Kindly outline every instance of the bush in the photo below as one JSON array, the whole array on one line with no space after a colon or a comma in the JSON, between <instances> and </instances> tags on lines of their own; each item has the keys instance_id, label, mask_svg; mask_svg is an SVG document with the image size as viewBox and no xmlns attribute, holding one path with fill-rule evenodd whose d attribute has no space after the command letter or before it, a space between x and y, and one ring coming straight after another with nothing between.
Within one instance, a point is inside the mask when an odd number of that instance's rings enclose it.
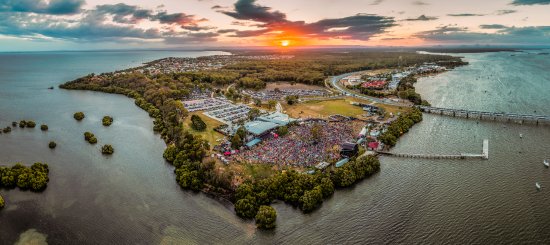
<instances>
[{"instance_id":1,"label":"bush","mask_svg":"<svg viewBox=\"0 0 550 245\"><path fill-rule=\"evenodd\" d=\"M27 124L27 122L23 120L22 119L19 123L19 127L21 128L25 128Z\"/></svg>"},{"instance_id":2,"label":"bush","mask_svg":"<svg viewBox=\"0 0 550 245\"><path fill-rule=\"evenodd\" d=\"M287 126L282 126L277 129L277 133L279 136L283 136L287 134L288 134L289 131Z\"/></svg>"},{"instance_id":3,"label":"bush","mask_svg":"<svg viewBox=\"0 0 550 245\"><path fill-rule=\"evenodd\" d=\"M110 145L104 145L101 150L102 154L105 154L110 155L114 153L114 148Z\"/></svg>"},{"instance_id":4,"label":"bush","mask_svg":"<svg viewBox=\"0 0 550 245\"><path fill-rule=\"evenodd\" d=\"M44 124L40 126L40 129L43 131L47 131L49 129L47 125Z\"/></svg>"},{"instance_id":5,"label":"bush","mask_svg":"<svg viewBox=\"0 0 550 245\"><path fill-rule=\"evenodd\" d=\"M56 148L57 144L53 141L50 141L48 146L49 146L50 149L52 149Z\"/></svg>"},{"instance_id":6,"label":"bush","mask_svg":"<svg viewBox=\"0 0 550 245\"><path fill-rule=\"evenodd\" d=\"M113 118L109 116L104 116L102 120L103 127L104 126L110 126L113 122Z\"/></svg>"},{"instance_id":7,"label":"bush","mask_svg":"<svg viewBox=\"0 0 550 245\"><path fill-rule=\"evenodd\" d=\"M234 206L237 215L243 218L253 218L256 216L258 209L255 198L248 196L249 197L238 200L235 204L235 208Z\"/></svg>"},{"instance_id":8,"label":"bush","mask_svg":"<svg viewBox=\"0 0 550 245\"><path fill-rule=\"evenodd\" d=\"M3 129L3 133L7 133L11 132L12 128L11 130L11 127L7 126L9 127L7 127Z\"/></svg>"},{"instance_id":9,"label":"bush","mask_svg":"<svg viewBox=\"0 0 550 245\"><path fill-rule=\"evenodd\" d=\"M207 125L205 123L198 115L192 115L191 118L191 125L190 125L193 129L198 131L202 131L206 130Z\"/></svg>"},{"instance_id":10,"label":"bush","mask_svg":"<svg viewBox=\"0 0 550 245\"><path fill-rule=\"evenodd\" d=\"M261 229L272 229L276 227L276 216L277 218L276 210L272 207L263 205L262 207L261 205L255 217L256 221L256 226Z\"/></svg>"},{"instance_id":11,"label":"bush","mask_svg":"<svg viewBox=\"0 0 550 245\"><path fill-rule=\"evenodd\" d=\"M35 128L36 124L34 121L27 121L27 125L25 125L29 128Z\"/></svg>"},{"instance_id":12,"label":"bush","mask_svg":"<svg viewBox=\"0 0 550 245\"><path fill-rule=\"evenodd\" d=\"M80 121L84 119L85 118L85 114L82 112L75 112L73 116L75 120Z\"/></svg>"},{"instance_id":13,"label":"bush","mask_svg":"<svg viewBox=\"0 0 550 245\"><path fill-rule=\"evenodd\" d=\"M5 206L5 202L2 196L0 194L0 209L1 209Z\"/></svg>"},{"instance_id":14,"label":"bush","mask_svg":"<svg viewBox=\"0 0 550 245\"><path fill-rule=\"evenodd\" d=\"M12 122L12 126L15 127L17 127L17 122L13 121L15 122Z\"/></svg>"}]
</instances>

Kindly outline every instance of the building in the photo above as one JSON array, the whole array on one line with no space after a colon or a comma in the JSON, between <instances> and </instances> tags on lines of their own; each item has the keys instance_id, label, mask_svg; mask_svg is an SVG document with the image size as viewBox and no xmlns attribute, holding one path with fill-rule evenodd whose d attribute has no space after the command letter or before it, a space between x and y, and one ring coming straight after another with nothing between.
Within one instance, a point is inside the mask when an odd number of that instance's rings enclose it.
<instances>
[{"instance_id":1,"label":"building","mask_svg":"<svg viewBox=\"0 0 550 245\"><path fill-rule=\"evenodd\" d=\"M287 114L279 113L281 112L277 112L267 115L258 117L256 120L264 121L265 122L269 122L277 124L281 126L285 126L292 122L296 121L296 119L290 118Z\"/></svg>"},{"instance_id":2,"label":"building","mask_svg":"<svg viewBox=\"0 0 550 245\"><path fill-rule=\"evenodd\" d=\"M244 124L245 129L251 134L255 136L256 137L260 137L265 135L270 132L270 131L279 127L280 125L275 123L256 120L254 121L248 122Z\"/></svg>"},{"instance_id":3,"label":"building","mask_svg":"<svg viewBox=\"0 0 550 245\"><path fill-rule=\"evenodd\" d=\"M346 142L341 145L340 156L350 158L357 155L359 150L358 146L356 143L352 143Z\"/></svg>"}]
</instances>

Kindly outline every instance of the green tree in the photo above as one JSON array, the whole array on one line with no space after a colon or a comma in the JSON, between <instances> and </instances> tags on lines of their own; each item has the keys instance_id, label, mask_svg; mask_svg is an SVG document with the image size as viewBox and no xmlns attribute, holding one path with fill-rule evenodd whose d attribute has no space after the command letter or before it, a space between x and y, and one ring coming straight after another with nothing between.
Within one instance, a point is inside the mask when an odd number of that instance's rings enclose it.
<instances>
[{"instance_id":1,"label":"green tree","mask_svg":"<svg viewBox=\"0 0 550 245\"><path fill-rule=\"evenodd\" d=\"M320 141L322 137L323 131L322 132L322 127L321 125L316 123L316 124L313 125L310 130L311 138L313 141L315 143Z\"/></svg>"},{"instance_id":2,"label":"green tree","mask_svg":"<svg viewBox=\"0 0 550 245\"><path fill-rule=\"evenodd\" d=\"M259 116L260 116L261 113L259 109L255 108L250 108L252 109L248 112L248 116L249 120L254 120Z\"/></svg>"},{"instance_id":3,"label":"green tree","mask_svg":"<svg viewBox=\"0 0 550 245\"><path fill-rule=\"evenodd\" d=\"M24 120L21 120L19 123L19 127L21 128L25 128L27 124L28 123Z\"/></svg>"},{"instance_id":4,"label":"green tree","mask_svg":"<svg viewBox=\"0 0 550 245\"><path fill-rule=\"evenodd\" d=\"M41 130L43 131L47 131L48 129L48 125L42 124L40 127Z\"/></svg>"},{"instance_id":5,"label":"green tree","mask_svg":"<svg viewBox=\"0 0 550 245\"><path fill-rule=\"evenodd\" d=\"M275 109L277 102L278 101L273 100L269 100L268 103L268 107L270 110Z\"/></svg>"},{"instance_id":6,"label":"green tree","mask_svg":"<svg viewBox=\"0 0 550 245\"><path fill-rule=\"evenodd\" d=\"M286 96L285 99L288 105L292 105L296 103L297 103L299 97L296 95L288 95L290 96Z\"/></svg>"},{"instance_id":7,"label":"green tree","mask_svg":"<svg viewBox=\"0 0 550 245\"><path fill-rule=\"evenodd\" d=\"M262 102L260 99L254 99L254 104L257 106L261 106Z\"/></svg>"},{"instance_id":8,"label":"green tree","mask_svg":"<svg viewBox=\"0 0 550 245\"><path fill-rule=\"evenodd\" d=\"M52 149L56 148L57 144L53 141L50 141L48 145L50 149Z\"/></svg>"},{"instance_id":9,"label":"green tree","mask_svg":"<svg viewBox=\"0 0 550 245\"><path fill-rule=\"evenodd\" d=\"M282 126L277 129L277 134L281 136L287 135L289 131L287 126Z\"/></svg>"},{"instance_id":10,"label":"green tree","mask_svg":"<svg viewBox=\"0 0 550 245\"><path fill-rule=\"evenodd\" d=\"M5 204L5 202L2 196L0 194L0 209L4 208Z\"/></svg>"},{"instance_id":11,"label":"green tree","mask_svg":"<svg viewBox=\"0 0 550 245\"><path fill-rule=\"evenodd\" d=\"M255 198L248 196L248 197L241 199L237 200L235 204L235 210L238 216L242 217L243 218L254 218L256 215L258 211L258 206L257 206Z\"/></svg>"},{"instance_id":12,"label":"green tree","mask_svg":"<svg viewBox=\"0 0 550 245\"><path fill-rule=\"evenodd\" d=\"M243 146L243 140L240 136L239 134L235 134L231 139L231 147L234 149L238 149Z\"/></svg>"},{"instance_id":13,"label":"green tree","mask_svg":"<svg viewBox=\"0 0 550 245\"><path fill-rule=\"evenodd\" d=\"M256 222L256 226L261 229L272 229L276 227L276 218L277 216L276 211L273 207L262 205L264 206L260 206L258 211L255 217Z\"/></svg>"},{"instance_id":14,"label":"green tree","mask_svg":"<svg viewBox=\"0 0 550 245\"><path fill-rule=\"evenodd\" d=\"M299 200L300 204L300 208L302 211L307 213L312 211L315 209L322 203L323 197L322 191L320 187L317 187L313 189L308 191L305 191L303 195Z\"/></svg>"},{"instance_id":15,"label":"green tree","mask_svg":"<svg viewBox=\"0 0 550 245\"><path fill-rule=\"evenodd\" d=\"M190 125L193 129L198 131L202 131L206 130L207 126L205 122L197 115L192 115L191 118L191 125Z\"/></svg>"}]
</instances>

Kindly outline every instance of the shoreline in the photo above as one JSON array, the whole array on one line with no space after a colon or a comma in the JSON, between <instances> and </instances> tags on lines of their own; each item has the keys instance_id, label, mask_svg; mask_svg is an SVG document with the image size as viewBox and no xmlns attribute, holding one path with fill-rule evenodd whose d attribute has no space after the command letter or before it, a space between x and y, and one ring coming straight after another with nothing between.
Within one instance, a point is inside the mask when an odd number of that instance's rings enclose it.
<instances>
[{"instance_id":1,"label":"shoreline","mask_svg":"<svg viewBox=\"0 0 550 245\"><path fill-rule=\"evenodd\" d=\"M180 150L176 150L170 135L166 135L166 129L172 127L171 125L166 125L164 119L155 106L144 100L143 96L130 88L114 87L107 86L103 87L81 84L79 84L96 77L93 75L88 75L58 86L63 89L93 91L97 91L105 93L121 94L134 99L135 104L145 111L149 112L150 117L154 118L155 132L160 132L160 136L166 142L165 155L165 159L176 167L174 171L176 174L176 179L183 189L191 189L195 191L200 191L208 196L217 199L225 205L229 202L233 203L234 208L239 216L239 202L241 199L234 197L239 194L239 189L232 190L219 186L214 186L204 183L203 188L198 188L186 180L181 179L189 177L185 171L195 171L191 169L187 170L182 170L174 155L167 157L167 154L174 154ZM355 165L362 166L360 162L365 161L376 166L373 170L378 173L379 166L378 156L374 157L364 157L355 159L340 169L332 169L328 173L346 171L352 171L353 174L357 170L351 170ZM349 182L338 184L331 188L338 188L350 186L372 174L370 171L366 177L365 173L359 175L357 180L354 179ZM148 62L145 67L170 58L164 58L156 61ZM293 178L309 178L308 175L296 175L292 174ZM280 175L285 172L280 170L273 173L272 178ZM333 194L333 190L322 195L325 196L319 202ZM204 157L193 159L185 159L192 161L204 161ZM289 202L294 206L298 206L297 199ZM130 68L124 71L136 71L139 67L135 68ZM276 200L281 200L281 197L277 198L272 197L274 200L266 202L269 203ZM414 124L408 126L403 131L408 131ZM200 60L201 56L196 58L190 58L190 60ZM193 140L187 144L195 142L194 136L189 136ZM116 76L116 72L106 73ZM183 166L188 169L188 164ZM420 115L420 120L414 123L421 121L421 112ZM259 193L253 192L255 196ZM188 132L184 137L188 137ZM183 153L187 149L182 149ZM248 214L247 218L252 218ZM360 161L358 159L367 159ZM296 170L290 170L292 173ZM205 56L211 58L213 56ZM312 193L310 195L318 195ZM403 135L402 132L399 136ZM172 153L175 149L176 152Z\"/></svg>"}]
</instances>

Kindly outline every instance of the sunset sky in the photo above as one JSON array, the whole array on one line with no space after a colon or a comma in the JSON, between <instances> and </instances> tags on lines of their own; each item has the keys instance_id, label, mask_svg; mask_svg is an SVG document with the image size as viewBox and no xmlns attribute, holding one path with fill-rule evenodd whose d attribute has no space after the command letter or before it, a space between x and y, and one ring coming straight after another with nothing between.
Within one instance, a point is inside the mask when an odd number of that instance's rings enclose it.
<instances>
[{"instance_id":1,"label":"sunset sky","mask_svg":"<svg viewBox=\"0 0 550 245\"><path fill-rule=\"evenodd\" d=\"M467 44L550 45L550 0L464 0L460 1L434 0L281 0L274 1L256 0L100 0L0 0L0 51L113 49L122 48L184 48L249 46L279 46L283 43L293 47L327 45L400 46L444 45Z\"/></svg>"}]
</instances>

